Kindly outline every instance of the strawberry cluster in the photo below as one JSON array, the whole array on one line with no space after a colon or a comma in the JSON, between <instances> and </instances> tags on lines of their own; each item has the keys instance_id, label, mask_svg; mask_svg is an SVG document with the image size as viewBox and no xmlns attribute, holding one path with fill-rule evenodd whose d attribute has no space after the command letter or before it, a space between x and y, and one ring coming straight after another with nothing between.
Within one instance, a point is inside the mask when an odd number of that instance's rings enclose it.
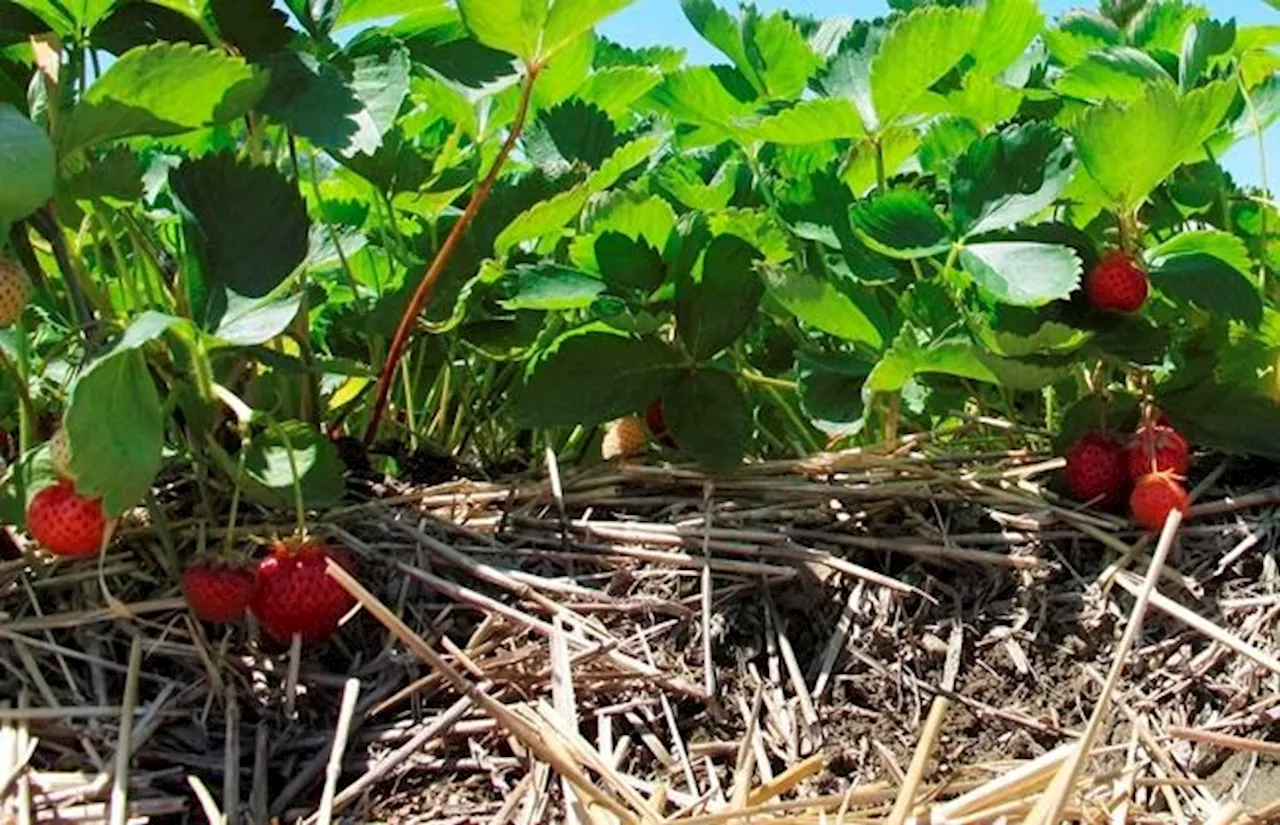
<instances>
[{"instance_id":1,"label":"strawberry cluster","mask_svg":"<svg viewBox=\"0 0 1280 825\"><path fill-rule=\"evenodd\" d=\"M1126 445L1108 433L1092 432L1085 435L1066 451L1065 481L1073 496L1082 501L1107 506L1119 505L1127 496L1131 517L1142 527L1155 531L1162 528L1169 513L1176 509L1185 513L1190 502L1182 481L1191 463L1189 444L1163 416L1150 416L1140 425Z\"/></svg>"},{"instance_id":2,"label":"strawberry cluster","mask_svg":"<svg viewBox=\"0 0 1280 825\"><path fill-rule=\"evenodd\" d=\"M254 566L226 559L194 560L184 571L182 582L185 597L193 612L203 620L222 623L237 621L249 609L266 633L281 642L289 642L296 633L307 643L321 642L337 630L341 620L355 605L355 600L342 585L326 573L327 559L332 559L348 572L355 573L355 563L344 548L310 540L295 542L274 542L269 553Z\"/></svg>"}]
</instances>

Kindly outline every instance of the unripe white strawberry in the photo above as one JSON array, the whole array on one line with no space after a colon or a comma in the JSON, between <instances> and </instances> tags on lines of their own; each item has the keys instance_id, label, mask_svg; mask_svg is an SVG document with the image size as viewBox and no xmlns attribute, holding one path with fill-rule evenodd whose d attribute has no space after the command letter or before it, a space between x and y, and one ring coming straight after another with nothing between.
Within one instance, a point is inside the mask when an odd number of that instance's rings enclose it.
<instances>
[{"instance_id":1,"label":"unripe white strawberry","mask_svg":"<svg viewBox=\"0 0 1280 825\"><path fill-rule=\"evenodd\" d=\"M10 326L17 321L30 299L30 284L20 265L9 259L0 258L0 328Z\"/></svg>"},{"instance_id":2,"label":"unripe white strawberry","mask_svg":"<svg viewBox=\"0 0 1280 825\"><path fill-rule=\"evenodd\" d=\"M648 446L647 426L643 418L633 415L616 420L610 423L602 441L602 455L605 460L611 460L617 458L633 458L644 454Z\"/></svg>"}]
</instances>

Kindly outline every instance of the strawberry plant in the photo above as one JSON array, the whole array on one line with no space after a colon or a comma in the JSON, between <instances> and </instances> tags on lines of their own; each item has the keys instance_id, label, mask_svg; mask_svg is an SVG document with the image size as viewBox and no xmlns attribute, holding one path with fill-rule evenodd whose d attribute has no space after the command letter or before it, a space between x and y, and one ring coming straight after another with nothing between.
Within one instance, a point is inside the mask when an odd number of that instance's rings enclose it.
<instances>
[{"instance_id":1,"label":"strawberry plant","mask_svg":"<svg viewBox=\"0 0 1280 825\"><path fill-rule=\"evenodd\" d=\"M948 427L991 413L1053 431L1063 452L1091 431L1136 432L1142 409L1161 408L1178 436L1200 448L1280 458L1273 421L1280 398L1274 199L1231 178L1219 160L1233 147L1257 141L1277 116L1276 31L1210 19L1198 6L1153 0L1122 16L1113 3L1050 20L1033 0L905 1L877 20L830 19L681 0L681 13L722 58L713 66L690 64L677 49L628 49L595 30L628 0L389 0L274 4L268 0L65 4L18 0L0 12L0 399L0 429L18 434L0 498L3 519L30 528L28 504L66 478L111 521L142 505L157 519L173 501L156 499L158 477L184 509L215 518L236 493L258 508L312 510L343 498L346 474L499 473L539 462L548 447L566 460L598 461L608 422L628 422L627 455L654 438L653 460L691 461L713 470ZM1169 436L1141 431L1119 471L1186 471ZM1081 498L1117 495L1110 446L1105 471L1091 458L1072 485Z\"/></svg>"}]
</instances>

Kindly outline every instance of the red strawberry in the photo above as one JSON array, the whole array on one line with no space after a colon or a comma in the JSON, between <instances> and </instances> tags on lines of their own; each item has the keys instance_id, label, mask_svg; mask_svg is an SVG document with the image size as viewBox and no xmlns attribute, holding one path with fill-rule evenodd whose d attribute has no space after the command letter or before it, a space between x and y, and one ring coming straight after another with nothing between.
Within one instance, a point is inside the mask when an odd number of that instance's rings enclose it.
<instances>
[{"instance_id":1,"label":"red strawberry","mask_svg":"<svg viewBox=\"0 0 1280 825\"><path fill-rule=\"evenodd\" d=\"M655 398L647 408L645 414L646 422L650 431L658 442L668 449L676 450L677 444L669 432L665 421L661 398Z\"/></svg>"},{"instance_id":2,"label":"red strawberry","mask_svg":"<svg viewBox=\"0 0 1280 825\"><path fill-rule=\"evenodd\" d=\"M289 642L294 634L300 634L306 643L323 641L337 629L341 619L355 604L354 598L336 581L325 573L327 559L331 558L354 575L354 563L345 549L309 541L295 547L285 542L277 542L269 555L258 564L258 587L249 606L266 632L280 641Z\"/></svg>"},{"instance_id":3,"label":"red strawberry","mask_svg":"<svg viewBox=\"0 0 1280 825\"><path fill-rule=\"evenodd\" d=\"M92 555L100 550L106 529L106 521L100 499L83 497L77 493L72 482L64 479L38 493L30 502L26 516L28 531L37 542L55 555L72 557Z\"/></svg>"},{"instance_id":4,"label":"red strawberry","mask_svg":"<svg viewBox=\"0 0 1280 825\"><path fill-rule=\"evenodd\" d=\"M241 565L204 561L195 561L188 565L182 574L182 587L189 606L199 618L209 622L227 623L236 621L242 617L253 596L257 583L254 571Z\"/></svg>"},{"instance_id":5,"label":"red strawberry","mask_svg":"<svg viewBox=\"0 0 1280 825\"><path fill-rule=\"evenodd\" d=\"M1162 529L1170 512L1176 509L1185 514L1189 505L1188 492L1171 473L1152 473L1142 476L1136 483L1130 497L1130 508L1134 521L1148 530L1157 531Z\"/></svg>"},{"instance_id":6,"label":"red strawberry","mask_svg":"<svg viewBox=\"0 0 1280 825\"><path fill-rule=\"evenodd\" d=\"M1149 287L1147 274L1137 266L1134 259L1125 252L1117 250L1106 255L1088 276L1086 283L1086 294L1091 305L1097 309L1125 313L1134 313L1141 309L1148 295Z\"/></svg>"},{"instance_id":7,"label":"red strawberry","mask_svg":"<svg viewBox=\"0 0 1280 825\"><path fill-rule=\"evenodd\" d=\"M1162 418L1148 424L1141 425L1126 448L1126 461L1131 478L1137 479L1154 472L1168 472L1178 476L1184 476L1189 468L1190 450L1186 440Z\"/></svg>"},{"instance_id":8,"label":"red strawberry","mask_svg":"<svg viewBox=\"0 0 1280 825\"><path fill-rule=\"evenodd\" d=\"M20 265L12 260L0 259L0 327L8 327L17 321L28 302L30 295L30 284Z\"/></svg>"},{"instance_id":9,"label":"red strawberry","mask_svg":"<svg viewBox=\"0 0 1280 825\"><path fill-rule=\"evenodd\" d=\"M1121 501L1127 480L1122 449L1118 443L1105 435L1096 432L1085 435L1066 452L1065 476L1068 486L1075 497L1084 502L1098 501L1104 504L1112 504Z\"/></svg>"}]
</instances>

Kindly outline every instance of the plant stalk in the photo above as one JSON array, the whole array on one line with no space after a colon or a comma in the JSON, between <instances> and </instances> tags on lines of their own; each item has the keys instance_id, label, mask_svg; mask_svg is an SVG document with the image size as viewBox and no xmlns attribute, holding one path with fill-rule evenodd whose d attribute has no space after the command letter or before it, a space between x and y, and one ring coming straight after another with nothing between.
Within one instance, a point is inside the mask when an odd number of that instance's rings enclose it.
<instances>
[{"instance_id":1,"label":"plant stalk","mask_svg":"<svg viewBox=\"0 0 1280 825\"><path fill-rule=\"evenodd\" d=\"M431 295L433 288L455 251L468 227L488 197L500 173L522 132L528 115L533 87L541 67L537 64L530 64L522 88L518 109L508 135L491 168L476 190L466 208L453 227L424 275L403 315L393 338L379 377L376 399L364 440L367 447L375 439L386 406L394 375L417 318Z\"/></svg>"}]
</instances>

